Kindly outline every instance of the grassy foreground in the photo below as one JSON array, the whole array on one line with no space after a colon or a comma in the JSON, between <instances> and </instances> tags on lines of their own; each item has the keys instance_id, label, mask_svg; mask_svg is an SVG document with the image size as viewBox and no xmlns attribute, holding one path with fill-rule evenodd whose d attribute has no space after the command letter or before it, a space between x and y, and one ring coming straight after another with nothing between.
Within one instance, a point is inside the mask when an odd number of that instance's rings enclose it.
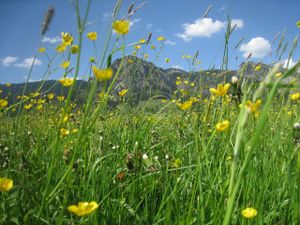
<instances>
[{"instance_id":1,"label":"grassy foreground","mask_svg":"<svg viewBox=\"0 0 300 225\"><path fill-rule=\"evenodd\" d=\"M232 79L232 83L211 87L209 96L204 96L200 84L196 93L189 93L189 81L177 78L178 92L172 99L150 100L137 107L131 107L126 99L126 89L118 93L120 101L116 107L110 108L108 104L109 97L113 92L114 82L119 72L111 74L109 59L116 51L124 51L126 46L109 51L106 43L99 59L91 58L90 77L95 77L90 84L84 105L77 105L71 99L80 66L81 41L86 34L84 29L89 9L89 0L82 19L79 15L78 1L75 2L78 18L78 37L76 46L71 34L62 34L62 42L57 49L58 54L65 54L63 59L76 60L76 67L71 78L67 68L59 83L69 92L65 97L51 95L51 90L45 94L37 92L19 97L20 101L11 105L7 101L5 96L1 96L0 113L0 224L198 224L300 224L300 152L299 148L300 136L300 101L299 82L294 80L290 85L283 80L295 76L299 62L290 70L280 73L278 64L273 67L259 85L244 82L243 74ZM133 5L124 20L115 20L122 1L118 1L112 19L112 25L107 34L107 43L113 42L111 38L112 28L118 33L118 41L124 42L122 37L127 34L131 12L135 12ZM92 42L95 37L91 34L87 36ZM150 40L133 45L149 44ZM44 53L40 47L36 55ZM163 36L157 40L163 42Z\"/></svg>"}]
</instances>

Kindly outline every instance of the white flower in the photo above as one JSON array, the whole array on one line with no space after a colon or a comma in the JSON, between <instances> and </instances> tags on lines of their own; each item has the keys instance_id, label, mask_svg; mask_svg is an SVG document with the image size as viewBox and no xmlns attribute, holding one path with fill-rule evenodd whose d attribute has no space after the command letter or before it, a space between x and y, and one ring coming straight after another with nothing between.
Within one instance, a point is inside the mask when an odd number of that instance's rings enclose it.
<instances>
[{"instance_id":1,"label":"white flower","mask_svg":"<svg viewBox=\"0 0 300 225\"><path fill-rule=\"evenodd\" d=\"M231 79L232 84L236 84L238 82L238 78L235 76L234 75Z\"/></svg>"},{"instance_id":2,"label":"white flower","mask_svg":"<svg viewBox=\"0 0 300 225\"><path fill-rule=\"evenodd\" d=\"M147 160L148 159L148 155L146 153L142 155L143 160Z\"/></svg>"},{"instance_id":3,"label":"white flower","mask_svg":"<svg viewBox=\"0 0 300 225\"><path fill-rule=\"evenodd\" d=\"M300 123L296 122L294 125L294 129L296 130L300 130Z\"/></svg>"}]
</instances>

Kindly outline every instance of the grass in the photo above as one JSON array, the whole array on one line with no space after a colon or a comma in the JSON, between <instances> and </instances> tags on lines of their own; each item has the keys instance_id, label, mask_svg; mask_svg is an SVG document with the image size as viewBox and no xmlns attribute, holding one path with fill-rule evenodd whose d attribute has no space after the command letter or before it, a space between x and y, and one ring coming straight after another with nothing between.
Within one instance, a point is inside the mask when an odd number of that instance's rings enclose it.
<instances>
[{"instance_id":1,"label":"grass","mask_svg":"<svg viewBox=\"0 0 300 225\"><path fill-rule=\"evenodd\" d=\"M284 79L294 76L299 63L279 77L275 77L279 68L276 66L265 75L265 80L255 89L252 83L243 83L241 87L243 95L241 105L237 104L229 93L235 90L237 84L231 84L231 90L223 96L214 95L202 96L200 90L197 97L181 93L178 99L170 99L163 103L159 100L152 99L136 107L130 106L125 96L116 107L110 108L107 102L114 89L114 84L123 63L109 83L93 80L86 94L87 98L84 105L76 105L70 100L75 86L63 87L69 90L66 99L60 102L54 99L48 99L41 94L27 98L7 107L2 107L0 113L0 153L1 166L0 177L5 177L13 180L14 184L12 190L0 192L0 224L7 224L225 224L300 224L299 163L299 130L293 128L294 124L299 121L299 100L292 100L289 94L292 89L300 88L297 82L287 87L283 84ZM88 202L95 201L99 206L95 211L84 217L79 217L69 212L68 207L81 201ZM106 43L98 60L100 68L105 68L105 60L116 51L122 51L122 56L126 47L121 34L122 48L109 50L109 43L113 42L110 28L107 34ZM89 0L82 20L80 16L78 1L74 2L77 15L79 50L82 49L82 40L89 10ZM242 216L241 211L251 206L257 210L257 216L251 219ZM222 68L227 68L228 58L228 42L232 29L225 35L226 43ZM225 120L230 120L230 126L221 131L215 125ZM251 112L248 100L254 103L258 100L262 100L262 105ZM76 57L75 80L78 75L80 64L80 50ZM116 5L112 21L116 20L122 0L118 0ZM103 97L95 103L100 86ZM187 101L193 102L186 108L179 107ZM32 102L32 108L25 110L23 105ZM47 100L39 104L38 99ZM42 109L35 108L42 103ZM61 132L63 127L68 133ZM242 74L238 81L243 81ZM89 76L93 76L91 69Z\"/></svg>"}]
</instances>

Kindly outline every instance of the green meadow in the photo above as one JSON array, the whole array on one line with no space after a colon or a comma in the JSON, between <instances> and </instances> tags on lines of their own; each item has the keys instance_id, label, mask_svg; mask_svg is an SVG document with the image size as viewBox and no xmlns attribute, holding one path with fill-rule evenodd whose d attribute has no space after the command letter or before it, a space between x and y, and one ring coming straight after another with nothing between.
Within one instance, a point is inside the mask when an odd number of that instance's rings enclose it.
<instances>
[{"instance_id":1,"label":"green meadow","mask_svg":"<svg viewBox=\"0 0 300 225\"><path fill-rule=\"evenodd\" d=\"M228 22L221 70L210 68L204 72L198 70L201 58L196 49L193 55L184 55L182 60L189 62L191 71L176 70L168 81L164 74L164 85L159 86L161 77L156 75L160 69L153 64L147 64L148 51L156 51L157 59L168 65L172 58L159 58L168 38L151 33L147 37L130 44L124 38L130 31L130 22L137 11L142 12L147 5L130 4L117 0L109 28L105 34L86 31L91 0L86 0L84 7L79 7L79 1L75 0L73 4L77 19L77 33L62 32L61 41L55 48L56 53L50 56L41 41L35 53L35 59L41 56L48 57L49 66L42 80L32 85L30 81L34 60L28 73L27 82L18 87L10 82L0 87L0 224L108 224L166 224L190 225L195 224L246 224L300 224L300 101L299 62L290 68L284 68L280 61L268 65L252 62L250 56L237 72L228 70L229 39L235 28ZM78 79L84 47L83 40L95 44L95 54L89 56L89 68L84 81ZM42 23L41 40L47 32L55 13L55 8L49 8ZM60 79L51 83L48 79L56 60L64 71ZM291 58L297 45L296 37L292 47L286 50ZM121 3L128 4L127 14L120 14ZM281 53L283 38L278 37L276 49ZM138 72L144 70L145 76L136 81ZM96 48L100 34L103 48ZM70 67L70 61L75 62L75 67ZM145 83L147 88L137 88ZM118 63L114 63L114 58L118 58Z\"/></svg>"}]
</instances>

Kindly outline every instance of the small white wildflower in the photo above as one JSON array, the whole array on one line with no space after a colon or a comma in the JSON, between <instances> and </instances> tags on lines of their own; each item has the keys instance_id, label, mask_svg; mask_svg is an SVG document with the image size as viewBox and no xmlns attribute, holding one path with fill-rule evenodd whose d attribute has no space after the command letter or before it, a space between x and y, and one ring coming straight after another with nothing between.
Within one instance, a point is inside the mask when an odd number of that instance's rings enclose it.
<instances>
[{"instance_id":1,"label":"small white wildflower","mask_svg":"<svg viewBox=\"0 0 300 225\"><path fill-rule=\"evenodd\" d=\"M147 160L148 159L148 155L146 153L142 155L143 160Z\"/></svg>"},{"instance_id":2,"label":"small white wildflower","mask_svg":"<svg viewBox=\"0 0 300 225\"><path fill-rule=\"evenodd\" d=\"M158 160L158 156L155 156L154 158L157 162Z\"/></svg>"},{"instance_id":3,"label":"small white wildflower","mask_svg":"<svg viewBox=\"0 0 300 225\"><path fill-rule=\"evenodd\" d=\"M238 78L235 76L234 75L231 79L232 84L234 84L238 83Z\"/></svg>"},{"instance_id":4,"label":"small white wildflower","mask_svg":"<svg viewBox=\"0 0 300 225\"><path fill-rule=\"evenodd\" d=\"M169 159L169 155L167 153L165 156L166 161L167 160Z\"/></svg>"},{"instance_id":5,"label":"small white wildflower","mask_svg":"<svg viewBox=\"0 0 300 225\"><path fill-rule=\"evenodd\" d=\"M300 130L300 123L296 122L294 125L294 129L296 130Z\"/></svg>"}]
</instances>

